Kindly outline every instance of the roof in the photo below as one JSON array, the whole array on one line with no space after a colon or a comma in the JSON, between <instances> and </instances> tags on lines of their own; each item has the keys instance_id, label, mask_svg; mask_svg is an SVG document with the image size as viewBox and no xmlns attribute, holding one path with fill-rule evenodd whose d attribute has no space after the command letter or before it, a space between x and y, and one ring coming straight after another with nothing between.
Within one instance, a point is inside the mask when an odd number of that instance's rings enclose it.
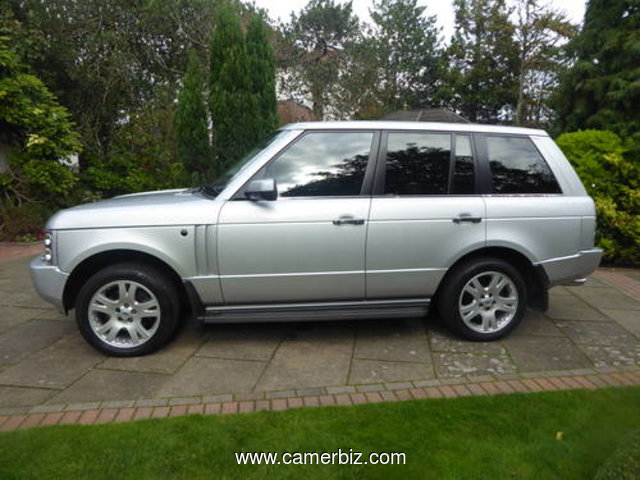
<instances>
[{"instance_id":1,"label":"roof","mask_svg":"<svg viewBox=\"0 0 640 480\"><path fill-rule=\"evenodd\" d=\"M282 130L378 130L382 129L387 130L417 130L448 131L476 133L498 133L522 135L549 136L544 130L508 126L475 124L471 123L451 123L403 121L397 121L382 120L378 121L342 121L310 122L296 123L283 126Z\"/></svg>"},{"instance_id":2,"label":"roof","mask_svg":"<svg viewBox=\"0 0 640 480\"><path fill-rule=\"evenodd\" d=\"M467 123L471 123L467 119L447 109L417 109L415 110L407 110L394 112L382 117L382 120L412 121L427 122Z\"/></svg>"}]
</instances>

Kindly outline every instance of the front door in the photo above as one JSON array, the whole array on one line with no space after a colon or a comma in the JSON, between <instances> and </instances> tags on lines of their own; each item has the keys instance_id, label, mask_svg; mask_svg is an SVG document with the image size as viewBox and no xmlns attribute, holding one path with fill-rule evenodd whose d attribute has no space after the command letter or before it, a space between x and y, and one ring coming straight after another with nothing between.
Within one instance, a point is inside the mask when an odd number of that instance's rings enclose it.
<instances>
[{"instance_id":1,"label":"front door","mask_svg":"<svg viewBox=\"0 0 640 480\"><path fill-rule=\"evenodd\" d=\"M279 194L275 201L245 199L241 191L223 206L218 222L218 252L220 281L225 304L243 304L305 302L339 300L362 300L365 296L365 245L367 221L371 200L366 188L372 172L366 173L377 135L367 131L312 131L304 134L257 173L253 178L275 178Z\"/></svg>"}]
</instances>

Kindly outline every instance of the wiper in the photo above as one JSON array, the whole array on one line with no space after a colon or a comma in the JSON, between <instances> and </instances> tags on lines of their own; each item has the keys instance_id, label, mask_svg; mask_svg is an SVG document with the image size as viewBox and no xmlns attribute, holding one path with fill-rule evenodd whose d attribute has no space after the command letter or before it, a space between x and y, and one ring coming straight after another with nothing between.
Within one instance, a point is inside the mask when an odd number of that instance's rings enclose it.
<instances>
[{"instance_id":1,"label":"wiper","mask_svg":"<svg viewBox=\"0 0 640 480\"><path fill-rule=\"evenodd\" d=\"M219 195L222 191L224 189L224 185L220 184L203 184L194 191L198 192L202 192L207 195L215 197Z\"/></svg>"}]
</instances>

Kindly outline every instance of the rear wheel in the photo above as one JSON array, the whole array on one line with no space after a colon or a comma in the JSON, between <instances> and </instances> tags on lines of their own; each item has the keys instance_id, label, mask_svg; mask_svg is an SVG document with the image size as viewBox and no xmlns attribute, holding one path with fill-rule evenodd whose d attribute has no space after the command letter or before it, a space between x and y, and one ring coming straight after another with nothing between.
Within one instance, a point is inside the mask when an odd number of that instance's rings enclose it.
<instances>
[{"instance_id":1,"label":"rear wheel","mask_svg":"<svg viewBox=\"0 0 640 480\"><path fill-rule=\"evenodd\" d=\"M174 286L163 274L152 267L140 264L119 264L104 269L93 275L81 289L76 300L76 320L81 333L87 341L99 350L109 355L121 357L143 355L156 350L168 342L179 323L180 304Z\"/></svg>"},{"instance_id":2,"label":"rear wheel","mask_svg":"<svg viewBox=\"0 0 640 480\"><path fill-rule=\"evenodd\" d=\"M500 259L489 258L485 259L476 259L456 267L448 276L438 298L438 310L442 319L448 327L470 340L492 340L500 338L512 331L520 323L526 308L526 286L519 271L510 264Z\"/></svg>"}]
</instances>

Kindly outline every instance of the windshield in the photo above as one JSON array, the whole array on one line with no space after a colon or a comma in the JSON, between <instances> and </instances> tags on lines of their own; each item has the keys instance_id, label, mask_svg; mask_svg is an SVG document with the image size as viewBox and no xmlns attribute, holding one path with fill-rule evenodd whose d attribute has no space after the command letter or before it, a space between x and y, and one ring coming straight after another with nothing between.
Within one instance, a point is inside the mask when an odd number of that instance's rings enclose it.
<instances>
[{"instance_id":1,"label":"windshield","mask_svg":"<svg viewBox=\"0 0 640 480\"><path fill-rule=\"evenodd\" d=\"M277 139L281 135L285 133L284 131L278 131L259 144L240 159L229 166L227 168L214 183L206 184L201 185L197 190L212 196L217 196L226 186L230 180L246 166L261 152Z\"/></svg>"}]
</instances>

